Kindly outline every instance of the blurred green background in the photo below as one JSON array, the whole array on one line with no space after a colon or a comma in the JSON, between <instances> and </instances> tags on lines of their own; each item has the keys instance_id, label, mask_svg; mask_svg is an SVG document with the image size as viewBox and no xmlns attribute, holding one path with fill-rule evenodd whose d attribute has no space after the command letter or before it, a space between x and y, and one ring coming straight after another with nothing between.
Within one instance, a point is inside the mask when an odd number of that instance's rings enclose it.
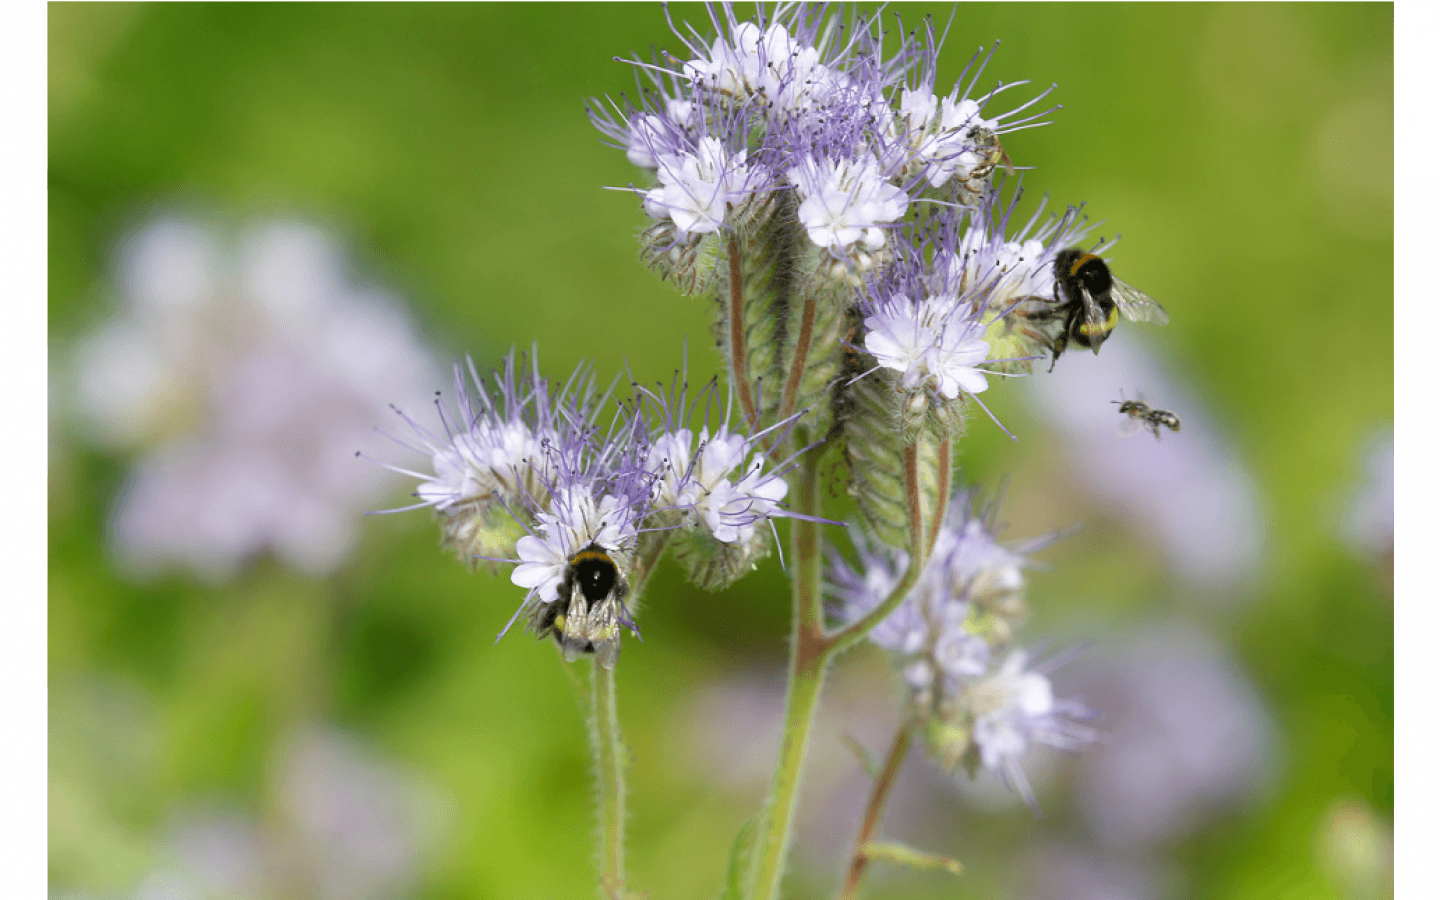
<instances>
[{"instance_id":1,"label":"blurred green background","mask_svg":"<svg viewBox=\"0 0 1440 900\"><path fill-rule=\"evenodd\" d=\"M1262 5L983 4L956 8L941 83L954 81L974 45L1003 41L986 76L1059 85L1054 125L1008 136L1005 147L1035 193L1079 203L1125 238L1110 255L1121 275L1167 305L1173 324L1142 335L1208 404L1257 486L1266 518L1263 564L1241 598L1197 605L1139 535L1086 508L1024 503L1009 517L1019 538L1098 515L1100 523L1045 554L1055 569L1032 582L1033 636L1083 619L1093 641L1155 617L1193 620L1229 646L1274 718L1278 767L1264 796L1163 848L1162 896L1349 897L1321 849L1325 817L1337 798L1355 797L1385 823L1392 811L1392 615L1388 564L1359 558L1336 537L1334 506L1360 480L1363 445L1392 415L1392 13L1389 4ZM688 338L692 381L715 372L706 302L679 297L639 264L634 236L645 219L630 196L601 189L637 180L622 152L601 145L581 101L634 88L630 70L611 57L677 46L658 5L54 5L49 7L49 298L52 368L115 307L109 284L114 242L156 207L208 209L235 220L300 213L338 231L360 272L405 297L443 361L470 352L484 368L512 345L538 344L547 373L557 377L589 358L604 378L628 365L639 381L669 377ZM154 863L169 810L192 795L224 795L263 811L273 743L298 722L319 716L338 724L448 798L445 838L424 862L419 897L581 897L593 893L591 796L580 707L554 653L519 633L491 646L519 597L506 578L472 572L437 550L437 533L424 513L366 519L360 549L335 576L312 580L263 558L219 588L176 575L140 585L115 575L105 553L104 523L129 459L88 447L60 417L51 426L49 606L51 721L51 885L126 897ZM779 686L788 616L785 583L776 560L722 595L697 595L668 567L655 579L642 644L629 643L619 673L622 715L632 749L631 881L657 898L708 896L720 884L731 835L756 808L763 783L719 784L688 748L699 696L735 679ZM973 868L962 880L911 874L885 882L889 896L995 896L1011 889L1035 822L1023 810L990 815L955 806L951 851ZM1034 498L1057 476L1043 425L1007 384L985 395L1003 422L1039 440L1013 444L980 417L963 452L969 478ZM802 864L791 881L795 896L826 896L836 871ZM92 698L118 691L145 710L142 728ZM859 653L844 662L845 678L882 677L879 659ZM908 26L928 12L944 23L953 7L920 3L896 7ZM1045 798L1053 830L1071 819L1060 791ZM674 19L702 22L703 10L677 5Z\"/></svg>"}]
</instances>

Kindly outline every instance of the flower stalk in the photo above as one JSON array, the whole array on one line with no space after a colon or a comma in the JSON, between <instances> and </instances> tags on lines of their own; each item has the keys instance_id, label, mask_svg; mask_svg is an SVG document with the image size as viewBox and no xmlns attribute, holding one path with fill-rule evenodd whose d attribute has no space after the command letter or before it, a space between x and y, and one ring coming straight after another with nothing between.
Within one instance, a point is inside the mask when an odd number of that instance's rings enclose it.
<instances>
[{"instance_id":1,"label":"flower stalk","mask_svg":"<svg viewBox=\"0 0 1440 900\"><path fill-rule=\"evenodd\" d=\"M907 719L900 726L880 771L876 777L867 805L843 886L839 895L840 900L853 900L863 880L870 859L864 849L872 840L880 824L889 794L903 765L913 740L915 728L913 722Z\"/></svg>"},{"instance_id":2,"label":"flower stalk","mask_svg":"<svg viewBox=\"0 0 1440 900\"><path fill-rule=\"evenodd\" d=\"M798 517L793 527L792 638L787 699L780 754L764 812L749 896L754 900L771 900L778 894L797 803L803 765L829 656L823 630L823 612L821 592L821 542L818 522ZM794 500L796 511L813 517L819 514L818 449L805 454L798 468Z\"/></svg>"},{"instance_id":3,"label":"flower stalk","mask_svg":"<svg viewBox=\"0 0 1440 900\"><path fill-rule=\"evenodd\" d=\"M592 667L591 694L590 738L600 797L599 865L601 887L605 897L617 900L625 895L624 834L626 789L625 782L625 750L617 713L614 670L596 662Z\"/></svg>"}]
</instances>

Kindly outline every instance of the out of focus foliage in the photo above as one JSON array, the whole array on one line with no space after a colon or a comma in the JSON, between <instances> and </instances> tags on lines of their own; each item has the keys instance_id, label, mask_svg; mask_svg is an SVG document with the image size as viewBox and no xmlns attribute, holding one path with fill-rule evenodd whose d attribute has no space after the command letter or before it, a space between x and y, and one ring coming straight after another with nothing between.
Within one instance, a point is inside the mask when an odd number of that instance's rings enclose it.
<instances>
[{"instance_id":1,"label":"out of focus foliage","mask_svg":"<svg viewBox=\"0 0 1440 900\"><path fill-rule=\"evenodd\" d=\"M694 381L716 370L704 302L679 298L640 265L634 238L644 218L632 196L603 190L636 179L622 152L604 147L582 112L584 98L634 88L612 56L678 46L654 5L54 5L50 9L49 299L55 419L51 426L49 608L52 885L127 898L163 860L179 811L217 796L263 821L287 821L283 746L317 719L339 727L430 792L435 836L413 879L418 897L583 897L593 891L591 791L579 705L555 652L518 633L492 643L521 596L505 577L470 571L439 551L437 532L423 513L365 519L359 548L335 575L307 578L267 556L218 586L175 574L139 583L118 575L106 548L107 520L132 457L88 445L68 413L66 365L79 341L115 312L115 242L156 211L182 210L233 221L299 214L337 232L364 278L409 301L420 330L445 358L471 353L483 369L512 345L538 345L542 365L557 377L588 357L604 377L668 378L686 352ZM954 79L976 45L1004 40L985 77L1059 84L1054 124L1006 139L1029 189L1086 209L1125 239L1108 255L1118 274L1166 304L1171 326L1131 332L1208 411L1211 430L1256 487L1260 554L1247 577L1218 587L1178 576L1148 532L1078 488L1061 427L1011 383L984 395L1019 442L977 417L960 452L969 477L988 487L1009 476L1008 535L1021 538L1084 520L1088 528L1045 553L1054 570L1033 579L1034 631L1089 637L1101 658L1146 634L1208 634L1270 730L1265 761L1244 801L1196 814L1126 874L1146 897L1372 896L1386 888L1371 871L1393 806L1391 592L1387 559L1343 542L1346 503L1365 475L1364 448L1392 419L1392 10L1388 5L981 5L955 8L944 79ZM631 880L657 897L705 896L720 885L731 837L758 804L775 748L788 600L777 560L721 595L696 595L666 568L648 591L643 644L630 643L617 674L632 766ZM942 790L909 825L897 807L888 822L965 862L966 876L912 875L882 883L889 896L1052 896L1026 872L1083 868L1104 842L1057 775L1042 824L1014 806L991 812ZM827 699L827 715L877 719L851 729L880 747L890 693L878 657L855 653ZM790 881L796 897L827 895L853 825L815 834ZM858 764L822 729L813 756L812 816L832 790L862 791ZM1098 362L1075 354L1059 362L1056 379ZM907 23L952 9L898 6ZM703 22L703 9L673 6L674 19Z\"/></svg>"}]
</instances>

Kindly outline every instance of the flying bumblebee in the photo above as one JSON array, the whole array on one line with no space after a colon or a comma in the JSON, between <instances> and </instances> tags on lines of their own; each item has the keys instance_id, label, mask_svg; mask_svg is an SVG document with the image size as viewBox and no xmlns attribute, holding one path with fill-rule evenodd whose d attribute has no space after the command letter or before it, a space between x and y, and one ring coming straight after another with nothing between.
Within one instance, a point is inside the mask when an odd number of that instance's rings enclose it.
<instances>
[{"instance_id":1,"label":"flying bumblebee","mask_svg":"<svg viewBox=\"0 0 1440 900\"><path fill-rule=\"evenodd\" d=\"M1147 295L1113 276L1105 262L1098 256L1078 248L1068 248L1058 253L1054 265L1055 288L1053 300L1036 296L1023 299L1016 305L1015 315L1023 324L1018 331L1048 349L1052 355L1051 370L1070 343L1091 349L1096 353L1114 329L1121 313L1129 320L1162 325L1168 323L1168 316L1160 305Z\"/></svg>"},{"instance_id":2,"label":"flying bumblebee","mask_svg":"<svg viewBox=\"0 0 1440 900\"><path fill-rule=\"evenodd\" d=\"M631 624L622 617L629 586L621 568L603 548L592 542L580 550L568 561L555 602L537 604L530 613L527 628L538 637L553 636L568 662L572 662L583 654L593 654L601 665L608 669L616 665L620 647L620 626Z\"/></svg>"},{"instance_id":3,"label":"flying bumblebee","mask_svg":"<svg viewBox=\"0 0 1440 900\"><path fill-rule=\"evenodd\" d=\"M1173 412L1148 406L1142 399L1124 400L1122 391L1122 400L1111 402L1119 405L1121 414L1129 416L1121 433L1127 435L1135 433L1142 428L1148 428L1158 441L1161 437L1159 429L1163 426L1174 432L1179 432L1181 428L1181 419Z\"/></svg>"}]
</instances>

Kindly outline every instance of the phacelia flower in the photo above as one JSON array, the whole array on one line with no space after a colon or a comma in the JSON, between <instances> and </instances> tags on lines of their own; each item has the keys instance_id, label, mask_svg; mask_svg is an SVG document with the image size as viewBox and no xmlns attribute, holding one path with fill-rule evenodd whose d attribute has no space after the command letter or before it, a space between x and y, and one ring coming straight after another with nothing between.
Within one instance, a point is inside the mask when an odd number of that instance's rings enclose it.
<instances>
[{"instance_id":1,"label":"phacelia flower","mask_svg":"<svg viewBox=\"0 0 1440 900\"><path fill-rule=\"evenodd\" d=\"M912 588L897 608L869 632L869 640L896 655L898 664L915 690L928 689L941 674L955 679L983 674L990 651L986 643L996 635L990 620L998 611L991 602L995 583L1024 585L1020 569L1029 564L1022 551L1005 549L994 537L984 518L973 511L968 493L962 490L952 499L945 523L938 531L932 549ZM840 620L855 621L882 604L906 571L909 560L906 550L874 550L858 528L851 531L861 566L853 570L838 554L832 554L828 580ZM1024 611L1009 605L1007 615L1022 616ZM954 680L944 691L953 694L959 682ZM926 696L921 705L930 705L933 698Z\"/></svg>"},{"instance_id":2,"label":"phacelia flower","mask_svg":"<svg viewBox=\"0 0 1440 900\"><path fill-rule=\"evenodd\" d=\"M446 544L468 560L509 557L528 507L548 508L559 448L576 442L579 433L590 426L596 412L592 382L581 376L553 397L549 383L541 376L533 359L528 367L511 352L488 386L472 365L455 367L456 409L448 413L436 402L442 429L438 434L402 411L401 415L412 431L396 441L431 458L431 474L394 468L422 480L415 491L421 506L432 506L441 517Z\"/></svg>"},{"instance_id":3,"label":"phacelia flower","mask_svg":"<svg viewBox=\"0 0 1440 900\"><path fill-rule=\"evenodd\" d=\"M885 304L877 304L864 320L865 334L864 345L880 366L900 373L900 386L908 391L930 390L947 400L955 400L962 391L970 395L982 392L988 387L984 370L978 367L987 359L989 348L983 337L984 327L956 297L925 297L917 303L907 296L896 294Z\"/></svg>"},{"instance_id":4,"label":"phacelia flower","mask_svg":"<svg viewBox=\"0 0 1440 900\"><path fill-rule=\"evenodd\" d=\"M717 138L704 137L693 152L661 154L655 158L660 186L645 194L645 206L648 213L657 219L670 218L679 236L714 232L723 225L728 210L744 201L751 194L745 149L729 155Z\"/></svg>"},{"instance_id":5,"label":"phacelia flower","mask_svg":"<svg viewBox=\"0 0 1440 900\"><path fill-rule=\"evenodd\" d=\"M787 178L796 188L800 201L798 216L811 240L818 246L838 254L857 243L870 250L877 250L885 245L885 227L899 221L905 214L909 200L904 191L889 182L881 171L878 159L870 156L854 160L829 158L805 158L787 172Z\"/></svg>"},{"instance_id":6,"label":"phacelia flower","mask_svg":"<svg viewBox=\"0 0 1440 900\"><path fill-rule=\"evenodd\" d=\"M779 505L788 491L788 484L771 468L767 471L763 454L752 452L758 442L756 437L730 431L725 424L712 435L702 428L697 446L692 445L693 435L689 428L662 433L651 446L649 461L662 502L689 509L715 540L727 544L746 545L754 540L757 526L784 512ZM744 465L747 454L751 456L749 466Z\"/></svg>"},{"instance_id":7,"label":"phacelia flower","mask_svg":"<svg viewBox=\"0 0 1440 900\"><path fill-rule=\"evenodd\" d=\"M1017 648L989 676L970 685L965 696L973 718L971 739L983 765L1001 775L1032 809L1039 809L1021 766L1021 758L1032 743L1045 744L1062 750L1079 750L1093 742L1098 733L1080 722L1094 716L1093 712L1077 701L1056 699L1051 682L1045 673L1029 665L1028 654Z\"/></svg>"},{"instance_id":8,"label":"phacelia flower","mask_svg":"<svg viewBox=\"0 0 1440 900\"><path fill-rule=\"evenodd\" d=\"M589 487L582 483L568 486L555 498L549 511L538 512L537 534L526 535L517 541L516 550L520 562L512 572L511 581L518 586L529 589L541 602L552 603L558 599L558 588L571 561L581 550L593 544L613 557L628 553L633 549L637 531L637 520L647 509L608 493L597 500Z\"/></svg>"},{"instance_id":9,"label":"phacelia flower","mask_svg":"<svg viewBox=\"0 0 1440 900\"><path fill-rule=\"evenodd\" d=\"M1033 806L1034 802L1018 762L1031 741L1074 749L1093 737L1093 732L1077 723L1089 714L1080 704L1055 699L1044 671L1026 669L1025 652L1011 649L1003 662L996 663L1026 612L1021 597L1028 554L1050 538L1011 548L996 540L989 513L977 513L964 490L954 498L925 565L901 603L867 634L870 640L890 653L911 691L911 713L923 725L930 748L947 771L968 758L995 770ZM860 565L857 570L833 553L827 581L840 621L853 623L881 605L899 583L909 561L903 550L876 551L857 530L851 532Z\"/></svg>"}]
</instances>

